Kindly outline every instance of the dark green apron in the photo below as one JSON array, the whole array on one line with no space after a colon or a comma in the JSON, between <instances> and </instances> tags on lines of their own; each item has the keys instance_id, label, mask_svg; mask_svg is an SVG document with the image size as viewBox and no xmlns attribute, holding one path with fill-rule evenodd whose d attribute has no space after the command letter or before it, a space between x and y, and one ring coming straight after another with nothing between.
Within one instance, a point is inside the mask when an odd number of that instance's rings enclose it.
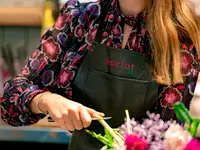
<instances>
[{"instance_id":1,"label":"dark green apron","mask_svg":"<svg viewBox=\"0 0 200 150\"><path fill-rule=\"evenodd\" d=\"M100 25L96 37L94 41L92 50L88 53L83 62L75 78L73 85L73 100L81 103L86 106L94 109L98 111L103 112L108 116L112 116L112 119L107 121L111 127L115 128L120 126L124 122L125 114L125 110L128 109L130 113L130 116L135 118L139 120L145 116L147 110L151 109L154 106L157 99L158 87L156 83L150 78L152 74L150 65L151 61L149 57L144 54L128 50L123 49L119 49L108 47L100 43L103 30L104 26L104 16L101 17ZM89 135L83 130L79 131L74 132L69 146L69 150L97 150L102 148L103 146L99 141L93 138ZM104 130L98 121L93 121L91 125L88 129L97 133L102 133L103 135Z\"/></svg>"}]
</instances>

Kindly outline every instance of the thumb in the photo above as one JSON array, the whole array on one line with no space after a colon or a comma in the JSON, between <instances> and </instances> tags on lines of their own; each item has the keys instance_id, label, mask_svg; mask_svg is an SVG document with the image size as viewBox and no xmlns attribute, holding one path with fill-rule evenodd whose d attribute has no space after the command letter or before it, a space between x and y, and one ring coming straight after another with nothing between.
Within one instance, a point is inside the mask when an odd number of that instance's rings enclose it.
<instances>
[{"instance_id":1,"label":"thumb","mask_svg":"<svg viewBox=\"0 0 200 150\"><path fill-rule=\"evenodd\" d=\"M93 109L86 107L85 107L87 111L90 115L92 117L95 115L93 114L97 114L101 116L102 117L106 116L105 115L104 113L96 111Z\"/></svg>"}]
</instances>

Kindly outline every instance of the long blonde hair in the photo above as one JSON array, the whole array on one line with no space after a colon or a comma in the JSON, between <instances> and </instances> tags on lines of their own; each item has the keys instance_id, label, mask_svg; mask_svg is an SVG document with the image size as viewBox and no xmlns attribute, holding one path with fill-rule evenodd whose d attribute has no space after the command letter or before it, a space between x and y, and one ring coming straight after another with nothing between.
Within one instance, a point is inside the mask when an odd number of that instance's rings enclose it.
<instances>
[{"instance_id":1,"label":"long blonde hair","mask_svg":"<svg viewBox=\"0 0 200 150\"><path fill-rule=\"evenodd\" d=\"M156 81L162 84L168 84L166 85L181 83L183 82L183 77L181 67L181 60L180 37L180 33L189 38L194 44L198 55L200 54L200 34L199 27L197 22L197 18L188 0L150 0L149 5L147 25L147 29L149 33L151 41L151 45L153 53L154 67L154 73Z\"/></svg>"}]
</instances>

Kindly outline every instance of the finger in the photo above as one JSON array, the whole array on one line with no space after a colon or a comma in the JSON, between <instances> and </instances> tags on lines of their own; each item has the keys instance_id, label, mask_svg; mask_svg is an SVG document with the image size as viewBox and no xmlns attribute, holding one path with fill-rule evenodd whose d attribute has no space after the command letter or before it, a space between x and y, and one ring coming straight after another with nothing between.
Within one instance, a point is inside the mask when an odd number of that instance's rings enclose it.
<instances>
[{"instance_id":1,"label":"finger","mask_svg":"<svg viewBox=\"0 0 200 150\"><path fill-rule=\"evenodd\" d=\"M57 123L55 124L58 124L59 127L65 130L69 130L68 129L64 123L62 119L55 119L53 120ZM53 118L53 117L52 116L52 118Z\"/></svg>"},{"instance_id":2,"label":"finger","mask_svg":"<svg viewBox=\"0 0 200 150\"><path fill-rule=\"evenodd\" d=\"M101 112L96 111L93 109L86 107L85 107L89 114L92 116L95 114L97 114L103 117L105 116L105 114Z\"/></svg>"},{"instance_id":3,"label":"finger","mask_svg":"<svg viewBox=\"0 0 200 150\"><path fill-rule=\"evenodd\" d=\"M96 111L96 113L102 117L106 116L105 115L104 113Z\"/></svg>"},{"instance_id":4,"label":"finger","mask_svg":"<svg viewBox=\"0 0 200 150\"><path fill-rule=\"evenodd\" d=\"M56 125L57 123L59 127L65 130L69 130L68 129L64 123L62 117L62 115L58 112L57 112L53 114L50 112L49 111L49 115L56 123Z\"/></svg>"},{"instance_id":5,"label":"finger","mask_svg":"<svg viewBox=\"0 0 200 150\"><path fill-rule=\"evenodd\" d=\"M75 127L74 126L70 115L66 116L68 117L65 117L64 121L66 126L67 127L69 131L74 131L75 129Z\"/></svg>"},{"instance_id":6,"label":"finger","mask_svg":"<svg viewBox=\"0 0 200 150\"><path fill-rule=\"evenodd\" d=\"M76 130L81 130L83 126L82 122L79 115L79 112L74 112L72 117L71 115L72 122Z\"/></svg>"},{"instance_id":7,"label":"finger","mask_svg":"<svg viewBox=\"0 0 200 150\"><path fill-rule=\"evenodd\" d=\"M63 121L58 124L62 129L67 130L68 130L68 129L65 123Z\"/></svg>"},{"instance_id":8,"label":"finger","mask_svg":"<svg viewBox=\"0 0 200 150\"><path fill-rule=\"evenodd\" d=\"M86 127L90 126L92 119L91 121L91 116L85 108L83 107L84 108L80 109L79 116L80 114L80 118L82 122L84 128L88 128Z\"/></svg>"}]
</instances>

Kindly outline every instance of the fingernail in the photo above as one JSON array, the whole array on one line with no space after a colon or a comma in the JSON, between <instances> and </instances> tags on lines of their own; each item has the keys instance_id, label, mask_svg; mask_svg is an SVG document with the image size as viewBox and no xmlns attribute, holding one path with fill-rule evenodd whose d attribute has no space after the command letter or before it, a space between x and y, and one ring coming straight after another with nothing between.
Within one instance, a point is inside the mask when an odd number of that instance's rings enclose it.
<instances>
[{"instance_id":1,"label":"fingernail","mask_svg":"<svg viewBox=\"0 0 200 150\"><path fill-rule=\"evenodd\" d=\"M101 113L101 116L105 116L105 114L103 113Z\"/></svg>"}]
</instances>

